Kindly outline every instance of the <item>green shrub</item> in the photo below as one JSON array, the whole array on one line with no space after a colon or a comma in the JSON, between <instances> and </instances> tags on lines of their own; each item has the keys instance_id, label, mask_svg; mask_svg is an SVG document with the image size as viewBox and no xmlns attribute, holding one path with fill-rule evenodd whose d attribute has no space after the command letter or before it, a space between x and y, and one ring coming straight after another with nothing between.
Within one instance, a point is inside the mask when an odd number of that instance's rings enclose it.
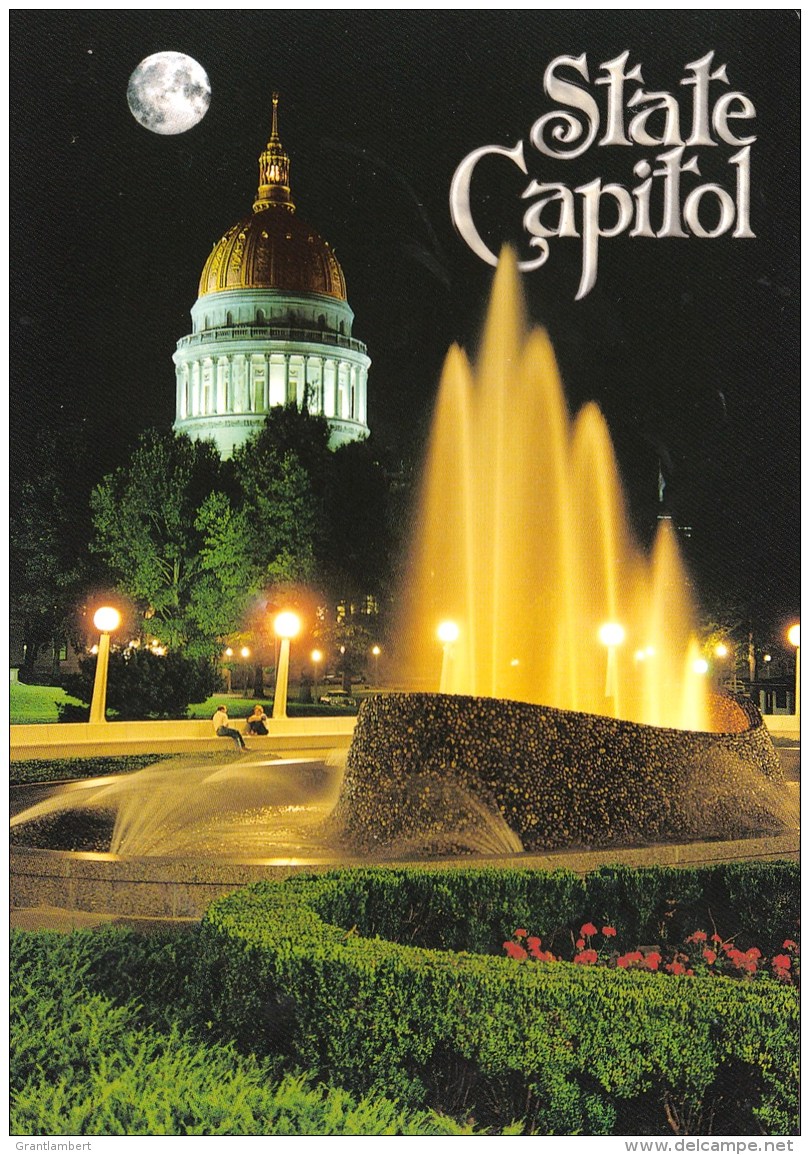
<instances>
[{"instance_id":1,"label":"green shrub","mask_svg":"<svg viewBox=\"0 0 810 1155\"><path fill-rule=\"evenodd\" d=\"M10 1083L12 1096L10 1129L13 1134L146 1135L292 1135L463 1134L471 1131L429 1111L407 1111L386 1097L354 1097L342 1089L316 1085L306 1074L290 1073L280 1078L269 1064L238 1054L232 1046L202 1043L168 1021L188 966L194 937L154 940L109 931L102 935L14 934L11 945L12 983L10 995L11 1045ZM160 1005L165 1023L162 1032L143 1026L143 1008L132 999L119 1006L92 985L111 985L115 963L127 957L127 972L116 975L114 984L123 996L152 970L161 977L145 992L153 1016ZM172 956L172 944L182 953Z\"/></svg>"},{"instance_id":2,"label":"green shrub","mask_svg":"<svg viewBox=\"0 0 810 1155\"><path fill-rule=\"evenodd\" d=\"M181 652L172 650L167 655L158 655L146 649L130 649L110 653L108 673L107 704L111 713L120 720L185 717L190 703L199 701L214 693L219 684L219 675L209 661L186 658ZM80 660L80 673L65 675L63 687L68 694L89 706L92 696L96 665L96 657L87 657ZM60 721L74 721L87 720L76 716L77 707L59 706Z\"/></svg>"},{"instance_id":3,"label":"green shrub","mask_svg":"<svg viewBox=\"0 0 810 1155\"><path fill-rule=\"evenodd\" d=\"M588 920L617 927L616 947L624 951L645 943L679 943L695 929L717 927L725 937L736 937L769 953L780 949L785 936L795 937L799 916L799 866L789 861L690 868L606 866L581 877L571 872L492 868L447 871L421 868L392 871L378 868L352 871L352 883L332 888L319 910L326 921L357 930L366 937L379 937L410 945L447 950L467 950L481 953L500 952L502 942L521 926L542 935L546 946Z\"/></svg>"},{"instance_id":4,"label":"green shrub","mask_svg":"<svg viewBox=\"0 0 810 1155\"><path fill-rule=\"evenodd\" d=\"M538 896L555 916L576 910L589 899L589 880L521 871L409 871L361 870L261 884L214 903L204 919L195 985L199 1014L242 1047L286 1058L324 1077L329 1073L354 1094L386 1090L415 1108L433 1108L475 1118L478 1124L499 1131L515 1117L537 1133L654 1133L710 1126L724 1133L786 1132L795 1129L798 1030L796 992L766 978L749 984L720 978L687 978L542 964L432 949L431 937L458 945L468 918L479 940L494 926L500 928L484 949L499 949L504 936L539 910ZM632 932L658 917L655 895L672 895L677 882L691 903L710 874L665 872L657 887L642 881L636 889L645 902L632 914ZM629 888L631 877L615 871L613 889ZM390 941L398 925L415 947ZM599 875L594 893L609 894L608 877Z\"/></svg>"}]
</instances>

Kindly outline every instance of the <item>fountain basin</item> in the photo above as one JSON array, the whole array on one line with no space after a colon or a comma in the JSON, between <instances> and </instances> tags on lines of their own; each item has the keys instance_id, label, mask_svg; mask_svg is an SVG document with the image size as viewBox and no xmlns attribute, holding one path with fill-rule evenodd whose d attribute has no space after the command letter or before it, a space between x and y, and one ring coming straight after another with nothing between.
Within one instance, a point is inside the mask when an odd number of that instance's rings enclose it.
<instances>
[{"instance_id":1,"label":"fountain basin","mask_svg":"<svg viewBox=\"0 0 810 1155\"><path fill-rule=\"evenodd\" d=\"M515 701L436 694L393 694L367 701L360 710L336 813L355 844L367 848L401 844L422 836L435 820L436 787L441 784L443 806L455 789L462 799L473 797L492 808L530 851L572 847L630 846L677 839L732 839L773 832L782 827L783 778L779 757L755 705L721 700L729 733L694 732L654 727L601 716L549 708Z\"/></svg>"}]
</instances>

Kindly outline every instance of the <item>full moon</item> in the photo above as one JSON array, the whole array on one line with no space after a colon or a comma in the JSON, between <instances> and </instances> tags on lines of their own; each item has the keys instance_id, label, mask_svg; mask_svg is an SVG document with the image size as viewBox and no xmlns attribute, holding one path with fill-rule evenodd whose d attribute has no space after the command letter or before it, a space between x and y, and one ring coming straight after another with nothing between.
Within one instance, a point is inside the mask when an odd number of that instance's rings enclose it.
<instances>
[{"instance_id":1,"label":"full moon","mask_svg":"<svg viewBox=\"0 0 810 1155\"><path fill-rule=\"evenodd\" d=\"M205 115L210 104L211 90L208 76L200 64L190 56L176 52L165 51L151 55L140 63L130 77L127 90L127 98L130 110L137 121L150 131L165 135L180 134L194 127Z\"/></svg>"}]
</instances>

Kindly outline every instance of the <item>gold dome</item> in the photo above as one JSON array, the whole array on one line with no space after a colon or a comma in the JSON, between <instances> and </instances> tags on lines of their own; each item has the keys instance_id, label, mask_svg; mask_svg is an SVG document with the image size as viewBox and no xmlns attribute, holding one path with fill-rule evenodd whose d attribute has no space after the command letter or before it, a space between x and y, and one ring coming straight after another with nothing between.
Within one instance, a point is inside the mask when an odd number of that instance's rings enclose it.
<instances>
[{"instance_id":1,"label":"gold dome","mask_svg":"<svg viewBox=\"0 0 810 1155\"><path fill-rule=\"evenodd\" d=\"M293 293L318 293L346 301L346 287L342 270L329 244L296 215L289 188L289 159L281 144L277 128L278 95L274 92L272 130L270 139L259 159L259 187L252 215L235 224L215 245L205 264L200 281L199 296L219 291L244 288L273 289Z\"/></svg>"},{"instance_id":2,"label":"gold dome","mask_svg":"<svg viewBox=\"0 0 810 1155\"><path fill-rule=\"evenodd\" d=\"M346 287L342 270L330 246L290 209L276 205L258 212L234 225L214 247L203 269L199 287L199 296L223 290L246 288L276 289L292 293L319 293L346 301Z\"/></svg>"}]
</instances>

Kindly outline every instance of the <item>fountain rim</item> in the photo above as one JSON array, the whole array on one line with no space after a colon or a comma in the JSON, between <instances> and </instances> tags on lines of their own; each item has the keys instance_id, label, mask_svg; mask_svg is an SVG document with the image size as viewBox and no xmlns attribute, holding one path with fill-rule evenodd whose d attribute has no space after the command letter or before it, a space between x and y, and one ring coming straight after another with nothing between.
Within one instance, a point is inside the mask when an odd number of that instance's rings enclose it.
<instances>
[{"instance_id":1,"label":"fountain rim","mask_svg":"<svg viewBox=\"0 0 810 1155\"><path fill-rule=\"evenodd\" d=\"M378 697L372 700L387 702L393 699L438 699L456 702L474 702L495 703L499 705L515 705L561 717L574 717L593 720L598 724L610 723L621 728L649 731L663 735L709 737L714 739L731 738L767 729L763 717L753 702L744 703L732 694L721 694L717 696L737 705L746 718L748 724L741 730L697 730L659 726L604 714L566 709L518 699L479 695L457 694L426 691L395 691ZM366 702L362 702L359 713L358 722L366 708Z\"/></svg>"}]
</instances>

